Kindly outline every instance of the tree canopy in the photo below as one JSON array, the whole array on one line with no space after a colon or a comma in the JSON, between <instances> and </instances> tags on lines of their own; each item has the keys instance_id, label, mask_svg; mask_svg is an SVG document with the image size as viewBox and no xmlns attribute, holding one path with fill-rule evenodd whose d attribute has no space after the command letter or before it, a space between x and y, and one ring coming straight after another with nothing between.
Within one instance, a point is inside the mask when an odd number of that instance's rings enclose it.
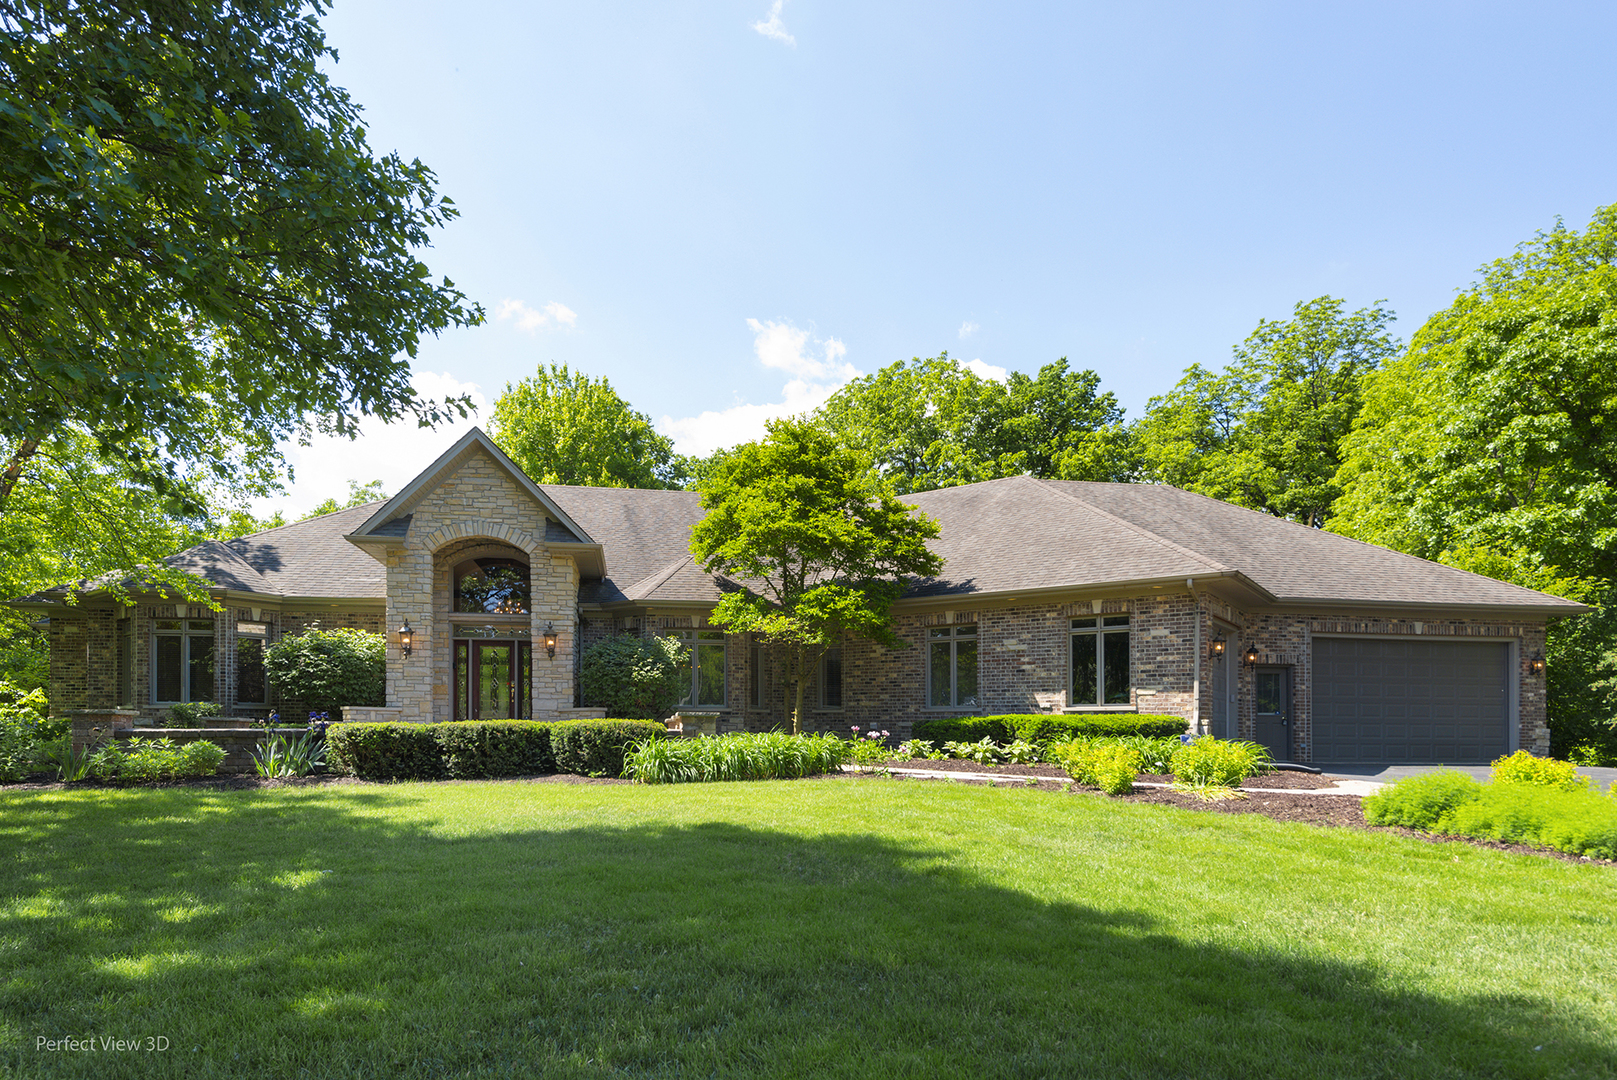
<instances>
[{"instance_id":1,"label":"tree canopy","mask_svg":"<svg viewBox=\"0 0 1617 1080\"><path fill-rule=\"evenodd\" d=\"M1480 279L1417 331L1408 353L1365 380L1363 412L1342 445L1341 496L1330 528L1355 537L1595 604L1595 614L1552 625L1547 645L1550 723L1557 753L1595 745L1617 759L1617 508L1617 437L1612 409L1617 400L1617 204L1600 208L1582 233L1557 225L1480 270Z\"/></svg>"},{"instance_id":2,"label":"tree canopy","mask_svg":"<svg viewBox=\"0 0 1617 1080\"><path fill-rule=\"evenodd\" d=\"M674 454L671 440L655 431L649 417L633 410L604 377L597 379L554 365L539 367L535 375L514 385L509 383L494 404L489 435L536 483L641 488L680 488L685 478L684 460Z\"/></svg>"},{"instance_id":3,"label":"tree canopy","mask_svg":"<svg viewBox=\"0 0 1617 1080\"><path fill-rule=\"evenodd\" d=\"M731 579L737 586L723 596L710 619L732 632L757 634L767 643L784 646L788 656L787 680L793 688L792 730L800 731L805 688L822 655L846 634L860 635L893 648L901 645L891 627L890 608L903 592L903 578L939 573L943 562L925 546L938 532L937 524L896 499L888 486L870 474L863 456L844 446L822 428L805 420L770 421L766 438L720 454L699 488L706 515L692 531L691 552L704 571Z\"/></svg>"},{"instance_id":4,"label":"tree canopy","mask_svg":"<svg viewBox=\"0 0 1617 1080\"><path fill-rule=\"evenodd\" d=\"M482 313L447 280L435 282L413 252L456 213L424 164L371 153L355 102L319 68L329 55L318 19L325 5L295 0L189 3L182 0L0 0L0 393L1 513L31 454L69 429L92 439L102 460L118 463L130 483L166 495L191 496L181 474L200 469L229 484L278 470L277 443L309 423L350 435L362 414L432 423L466 403L423 401L408 381L420 335L481 321Z\"/></svg>"},{"instance_id":5,"label":"tree canopy","mask_svg":"<svg viewBox=\"0 0 1617 1080\"><path fill-rule=\"evenodd\" d=\"M1025 473L1060 479L1120 479L1128 474L1127 436L1114 394L1099 392L1099 376L1093 371L1070 372L1065 358L1044 366L1035 378L1016 371L1003 383L984 378L944 353L937 357L897 362L844 386L814 414L815 421L869 461L874 471L900 495Z\"/></svg>"},{"instance_id":6,"label":"tree canopy","mask_svg":"<svg viewBox=\"0 0 1617 1080\"><path fill-rule=\"evenodd\" d=\"M1220 374L1193 364L1170 394L1153 398L1132 432L1144 479L1170 484L1317 527L1325 525L1338 494L1339 447L1360 409L1362 380L1400 347L1386 330L1394 316L1379 303L1345 314L1343 301L1326 296L1296 304L1290 321L1260 320L1256 329L1234 352L1233 362Z\"/></svg>"}]
</instances>

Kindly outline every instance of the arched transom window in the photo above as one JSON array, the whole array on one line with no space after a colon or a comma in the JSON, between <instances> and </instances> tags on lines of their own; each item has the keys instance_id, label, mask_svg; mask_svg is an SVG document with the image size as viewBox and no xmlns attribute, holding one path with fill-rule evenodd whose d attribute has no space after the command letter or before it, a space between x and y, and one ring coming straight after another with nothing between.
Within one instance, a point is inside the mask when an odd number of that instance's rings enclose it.
<instances>
[{"instance_id":1,"label":"arched transom window","mask_svg":"<svg viewBox=\"0 0 1617 1080\"><path fill-rule=\"evenodd\" d=\"M531 591L529 566L516 560L500 558L484 558L465 561L455 568L454 611L458 613L501 614L521 614L530 612Z\"/></svg>"}]
</instances>

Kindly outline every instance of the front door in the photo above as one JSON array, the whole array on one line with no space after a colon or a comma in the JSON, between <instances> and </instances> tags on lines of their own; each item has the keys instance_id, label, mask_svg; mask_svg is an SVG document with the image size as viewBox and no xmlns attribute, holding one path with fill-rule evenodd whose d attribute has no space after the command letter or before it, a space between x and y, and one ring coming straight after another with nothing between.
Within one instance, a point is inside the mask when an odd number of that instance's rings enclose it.
<instances>
[{"instance_id":1,"label":"front door","mask_svg":"<svg viewBox=\"0 0 1617 1080\"><path fill-rule=\"evenodd\" d=\"M1290 668L1261 666L1255 669L1254 682L1256 741L1266 747L1275 761L1290 761L1291 701Z\"/></svg>"},{"instance_id":2,"label":"front door","mask_svg":"<svg viewBox=\"0 0 1617 1080\"><path fill-rule=\"evenodd\" d=\"M472 639L455 641L455 696L453 719L460 720L527 719L531 713L531 646L529 641Z\"/></svg>"}]
</instances>

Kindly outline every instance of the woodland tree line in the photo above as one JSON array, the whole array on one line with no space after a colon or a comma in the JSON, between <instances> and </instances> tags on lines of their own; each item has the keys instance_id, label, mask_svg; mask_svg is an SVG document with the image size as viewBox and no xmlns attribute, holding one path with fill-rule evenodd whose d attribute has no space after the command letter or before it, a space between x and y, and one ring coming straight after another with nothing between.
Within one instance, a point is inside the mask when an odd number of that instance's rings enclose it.
<instances>
[{"instance_id":1,"label":"woodland tree line","mask_svg":"<svg viewBox=\"0 0 1617 1080\"><path fill-rule=\"evenodd\" d=\"M15 598L61 582L141 580L193 596L198 586L161 560L202 538L236 536L283 522L254 518L244 507L281 487L285 439L321 430L351 434L363 415L432 425L468 411L465 399L423 400L408 382L421 335L481 323L484 312L416 255L457 213L425 164L371 151L357 104L328 77L320 4L272 0L246 7L146 0L0 0L0 595ZM895 495L1010 475L1164 483L1587 602L1598 611L1553 628L1549 653L1555 749L1617 759L1617 494L1617 205L1600 208L1583 231L1555 227L1498 260L1404 343L1381 302L1353 311L1331 296L1298 303L1288 320L1263 320L1220 370L1196 365L1131 421L1094 373L1059 360L1001 383L983 379L944 355L895 363L846 386L808 420L833 444L858 457L881 487ZM492 411L491 434L541 482L688 488L723 470L726 450L706 460L683 457L604 381L552 366L505 390ZM26 688L46 681L44 637L20 612L0 607L0 676ZM353 485L349 505L380 497L377 485Z\"/></svg>"}]
</instances>

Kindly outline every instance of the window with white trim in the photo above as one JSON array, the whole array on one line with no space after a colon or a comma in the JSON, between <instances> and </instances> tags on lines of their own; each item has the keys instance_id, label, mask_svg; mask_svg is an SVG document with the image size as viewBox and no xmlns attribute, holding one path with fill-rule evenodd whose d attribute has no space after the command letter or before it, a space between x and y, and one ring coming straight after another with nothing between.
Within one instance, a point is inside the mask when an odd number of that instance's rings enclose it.
<instances>
[{"instance_id":1,"label":"window with white trim","mask_svg":"<svg viewBox=\"0 0 1617 1080\"><path fill-rule=\"evenodd\" d=\"M151 700L155 704L214 700L214 624L212 619L154 620L151 659Z\"/></svg>"},{"instance_id":2,"label":"window with white trim","mask_svg":"<svg viewBox=\"0 0 1617 1080\"><path fill-rule=\"evenodd\" d=\"M1070 627L1071 651L1070 706L1126 705L1130 703L1130 671L1129 616L1125 615L1072 618Z\"/></svg>"},{"instance_id":3,"label":"window with white trim","mask_svg":"<svg viewBox=\"0 0 1617 1080\"><path fill-rule=\"evenodd\" d=\"M978 629L974 623L947 627L935 627L928 630L927 674L928 706L938 708L975 708L978 704Z\"/></svg>"}]
</instances>

